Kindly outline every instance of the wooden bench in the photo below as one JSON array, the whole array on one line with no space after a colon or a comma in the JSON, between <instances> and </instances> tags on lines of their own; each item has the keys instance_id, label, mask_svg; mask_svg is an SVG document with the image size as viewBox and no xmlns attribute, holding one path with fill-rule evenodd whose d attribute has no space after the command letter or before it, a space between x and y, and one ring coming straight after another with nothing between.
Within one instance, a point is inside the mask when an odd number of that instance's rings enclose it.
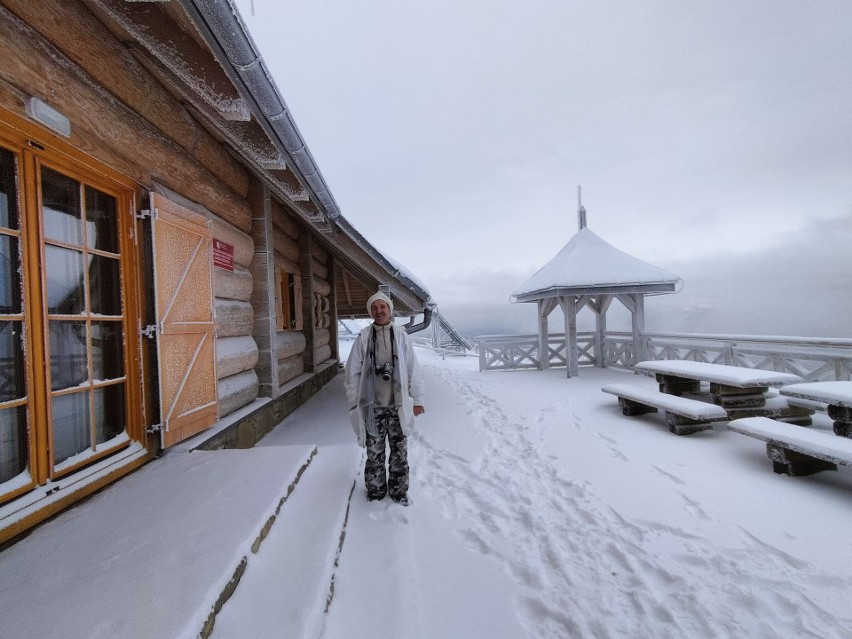
<instances>
[{"instance_id":1,"label":"wooden bench","mask_svg":"<svg viewBox=\"0 0 852 639\"><path fill-rule=\"evenodd\" d=\"M852 439L837 436L829 431L797 426L764 417L750 417L731 421L728 425L729 430L765 441L768 455L773 464L774 472L791 476L807 475L826 470L837 470L838 465L852 466Z\"/></svg>"},{"instance_id":2,"label":"wooden bench","mask_svg":"<svg viewBox=\"0 0 852 639\"><path fill-rule=\"evenodd\" d=\"M665 419L669 426L669 430L678 435L687 435L712 428L711 422L728 420L727 412L720 406L699 400L680 397L660 392L656 390L639 387L631 384L617 383L604 386L601 391L617 396L623 414L629 416L655 412L661 409L665 412Z\"/></svg>"}]
</instances>

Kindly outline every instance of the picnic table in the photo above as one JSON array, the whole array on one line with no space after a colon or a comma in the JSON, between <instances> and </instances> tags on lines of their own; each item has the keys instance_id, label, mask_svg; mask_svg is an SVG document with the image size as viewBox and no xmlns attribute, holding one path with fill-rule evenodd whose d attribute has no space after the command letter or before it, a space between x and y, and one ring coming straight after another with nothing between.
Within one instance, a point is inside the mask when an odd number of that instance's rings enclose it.
<instances>
[{"instance_id":1,"label":"picnic table","mask_svg":"<svg viewBox=\"0 0 852 639\"><path fill-rule=\"evenodd\" d=\"M833 421L833 429L835 434L843 437L852 438L852 381L828 381L793 384L783 388L779 391L781 395L796 399L822 403L827 405L827 413Z\"/></svg>"},{"instance_id":2,"label":"picnic table","mask_svg":"<svg viewBox=\"0 0 852 639\"><path fill-rule=\"evenodd\" d=\"M640 362L635 365L635 370L654 373L661 392L673 395L709 401L723 407L731 419L755 416L764 416L801 425L809 425L814 411L802 406L791 406L784 398L774 397L769 394L769 388L803 382L802 378L795 374L759 369L685 360L654 360Z\"/></svg>"}]
</instances>

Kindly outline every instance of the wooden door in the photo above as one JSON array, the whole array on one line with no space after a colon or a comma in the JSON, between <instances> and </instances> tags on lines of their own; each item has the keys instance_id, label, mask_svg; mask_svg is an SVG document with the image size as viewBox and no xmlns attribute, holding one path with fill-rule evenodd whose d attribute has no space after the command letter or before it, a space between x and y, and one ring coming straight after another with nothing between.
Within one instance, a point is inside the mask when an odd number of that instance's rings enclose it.
<instances>
[{"instance_id":1,"label":"wooden door","mask_svg":"<svg viewBox=\"0 0 852 639\"><path fill-rule=\"evenodd\" d=\"M212 263L210 244L210 220L157 194L152 194L151 205L155 213L153 221L153 246L155 273L155 294L162 445L167 448L211 426L218 415L213 308Z\"/></svg>"}]
</instances>

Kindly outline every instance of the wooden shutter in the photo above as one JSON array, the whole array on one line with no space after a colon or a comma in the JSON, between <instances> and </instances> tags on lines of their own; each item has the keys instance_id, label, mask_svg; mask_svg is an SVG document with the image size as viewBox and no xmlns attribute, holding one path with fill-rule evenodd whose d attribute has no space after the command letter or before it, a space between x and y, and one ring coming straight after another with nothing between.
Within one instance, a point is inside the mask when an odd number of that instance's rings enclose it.
<instances>
[{"instance_id":1,"label":"wooden shutter","mask_svg":"<svg viewBox=\"0 0 852 639\"><path fill-rule=\"evenodd\" d=\"M170 446L211 426L216 421L218 408L215 363L215 329L213 313L212 263L210 245L210 221L203 216L187 209L157 194L152 194L151 205L155 212L153 223L153 245L155 276L155 298L157 321L157 344L160 392L161 438L164 447Z\"/></svg>"}]
</instances>

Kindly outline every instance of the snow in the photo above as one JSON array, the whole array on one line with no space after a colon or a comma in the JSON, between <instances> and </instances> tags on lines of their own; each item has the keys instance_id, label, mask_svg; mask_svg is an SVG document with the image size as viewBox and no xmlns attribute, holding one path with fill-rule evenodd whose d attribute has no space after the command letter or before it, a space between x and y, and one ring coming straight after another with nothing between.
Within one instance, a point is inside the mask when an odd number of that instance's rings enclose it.
<instances>
[{"instance_id":1,"label":"snow","mask_svg":"<svg viewBox=\"0 0 852 639\"><path fill-rule=\"evenodd\" d=\"M799 382L803 379L795 374L772 371L686 360L660 360L639 362L635 368L661 374L681 377L746 388L779 385Z\"/></svg>"},{"instance_id":2,"label":"snow","mask_svg":"<svg viewBox=\"0 0 852 639\"><path fill-rule=\"evenodd\" d=\"M792 397L820 401L847 407L852 406L852 381L828 381L830 382L808 383L791 385L785 388L783 394Z\"/></svg>"},{"instance_id":3,"label":"snow","mask_svg":"<svg viewBox=\"0 0 852 639\"><path fill-rule=\"evenodd\" d=\"M250 450L171 452L39 528L0 554L0 598L7 613L0 617L0 637L196 637L213 604L242 561L247 562L240 584L216 617L212 639L278 636L333 639L359 637L656 637L850 637L849 593L852 587L852 468L795 478L774 474L763 442L727 430L725 423L684 438L671 434L659 414L623 417L614 398L599 389L620 380L654 389L653 379L610 370L581 368L579 377L566 379L564 370L479 373L475 357L446 357L418 347L428 389L426 409L410 439L411 506L366 501L361 474L363 459L347 421L340 375ZM829 417L817 413L814 428L831 429ZM261 532L268 521L274 522L260 544Z\"/></svg>"},{"instance_id":4,"label":"snow","mask_svg":"<svg viewBox=\"0 0 852 639\"><path fill-rule=\"evenodd\" d=\"M605 241L585 226L576 233L554 258L533 275L512 294L512 299L553 289L566 288L602 287L632 285L677 284L681 281L677 276L632 256L617 249Z\"/></svg>"}]
</instances>

